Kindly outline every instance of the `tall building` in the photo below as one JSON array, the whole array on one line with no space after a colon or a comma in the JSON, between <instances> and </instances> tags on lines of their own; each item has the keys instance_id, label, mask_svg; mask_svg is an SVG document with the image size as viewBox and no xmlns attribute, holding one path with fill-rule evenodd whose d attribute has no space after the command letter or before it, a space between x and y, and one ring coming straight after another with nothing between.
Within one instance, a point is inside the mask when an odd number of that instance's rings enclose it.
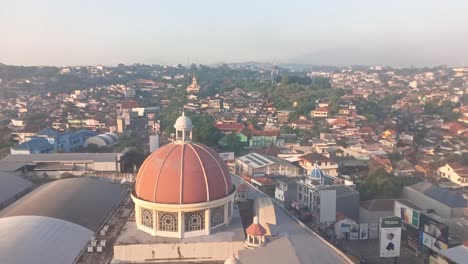
<instances>
[{"instance_id":1,"label":"tall building","mask_svg":"<svg viewBox=\"0 0 468 264\"><path fill-rule=\"evenodd\" d=\"M124 130L124 122L123 118L119 117L117 119L117 132L118 134L122 134Z\"/></svg>"}]
</instances>

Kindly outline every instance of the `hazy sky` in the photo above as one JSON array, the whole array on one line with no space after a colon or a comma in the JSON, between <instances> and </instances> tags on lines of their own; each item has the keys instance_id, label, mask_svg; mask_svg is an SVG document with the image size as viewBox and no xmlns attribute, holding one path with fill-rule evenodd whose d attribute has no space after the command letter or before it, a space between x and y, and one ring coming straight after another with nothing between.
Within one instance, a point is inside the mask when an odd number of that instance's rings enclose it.
<instances>
[{"instance_id":1,"label":"hazy sky","mask_svg":"<svg viewBox=\"0 0 468 264\"><path fill-rule=\"evenodd\" d=\"M370 64L401 66L447 65L468 65L468 0L304 0L299 1L211 0L122 1L114 0L0 0L0 63L23 65L81 65L102 64L107 65L139 63L186 64L189 56L191 62L206 63L255 61L281 63L304 63L333 65Z\"/></svg>"}]
</instances>

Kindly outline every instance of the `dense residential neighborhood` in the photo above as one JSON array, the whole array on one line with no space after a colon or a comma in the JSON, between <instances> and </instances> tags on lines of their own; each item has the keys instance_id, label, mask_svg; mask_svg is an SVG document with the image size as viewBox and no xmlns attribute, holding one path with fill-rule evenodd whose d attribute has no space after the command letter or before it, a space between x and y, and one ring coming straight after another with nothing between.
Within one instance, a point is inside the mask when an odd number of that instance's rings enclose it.
<instances>
[{"instance_id":1,"label":"dense residential neighborhood","mask_svg":"<svg viewBox=\"0 0 468 264\"><path fill-rule=\"evenodd\" d=\"M368 67L363 66L335 68L314 66L299 70L292 65L272 65L255 63L210 66L198 65L185 66L133 65L74 67L17 67L0 64L0 173L7 173L39 185L56 179L91 175L119 181L133 182L144 159L157 149L180 138L173 126L179 115L190 117L194 125L192 138L218 151L232 173L243 179L237 190L239 199L248 197L248 185L268 195L283 208L345 252L359 259L372 259L378 263L375 253L358 246L351 240L377 239L380 217L399 215L402 207L446 225L450 234L440 240L442 248L421 248L418 241L422 226L403 219L407 234L407 262L422 254L434 257L440 250L459 245L468 239L467 230L468 164L468 68L450 68L446 67L397 69L376 66ZM365 237L357 235L356 229L369 233Z\"/></svg>"}]
</instances>

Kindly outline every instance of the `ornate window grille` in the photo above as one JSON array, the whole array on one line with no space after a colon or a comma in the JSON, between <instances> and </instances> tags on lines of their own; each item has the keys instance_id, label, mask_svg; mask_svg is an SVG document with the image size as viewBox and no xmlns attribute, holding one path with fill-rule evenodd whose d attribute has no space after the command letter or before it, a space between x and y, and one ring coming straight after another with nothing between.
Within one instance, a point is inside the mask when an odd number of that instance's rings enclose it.
<instances>
[{"instance_id":1,"label":"ornate window grille","mask_svg":"<svg viewBox=\"0 0 468 264\"><path fill-rule=\"evenodd\" d=\"M185 221L185 231L188 232L193 231L204 230L205 228L205 211L198 211L194 212L190 212L184 213Z\"/></svg>"},{"instance_id":2,"label":"ornate window grille","mask_svg":"<svg viewBox=\"0 0 468 264\"><path fill-rule=\"evenodd\" d=\"M173 212L165 212L159 211L158 213L159 227L159 231L176 232L178 231L178 214Z\"/></svg>"},{"instance_id":3,"label":"ornate window grille","mask_svg":"<svg viewBox=\"0 0 468 264\"><path fill-rule=\"evenodd\" d=\"M153 215L152 211L151 211L147 209L143 209L142 207L141 214L141 224L144 226L151 228L153 228Z\"/></svg>"},{"instance_id":4,"label":"ornate window grille","mask_svg":"<svg viewBox=\"0 0 468 264\"><path fill-rule=\"evenodd\" d=\"M220 225L224 223L224 206L218 206L220 207L212 208L211 211L211 227L215 227Z\"/></svg>"}]
</instances>

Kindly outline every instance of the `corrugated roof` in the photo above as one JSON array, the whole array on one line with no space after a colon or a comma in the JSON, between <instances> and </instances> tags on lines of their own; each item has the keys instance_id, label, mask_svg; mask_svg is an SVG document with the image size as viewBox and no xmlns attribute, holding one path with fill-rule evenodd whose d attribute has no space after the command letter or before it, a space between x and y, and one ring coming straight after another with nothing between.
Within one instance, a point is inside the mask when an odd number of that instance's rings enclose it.
<instances>
[{"instance_id":1,"label":"corrugated roof","mask_svg":"<svg viewBox=\"0 0 468 264\"><path fill-rule=\"evenodd\" d=\"M52 146L48 141L47 139L39 137L35 138L33 138L30 140L22 143L12 148L15 148L13 149L24 150L33 149L38 150L50 147Z\"/></svg>"},{"instance_id":2,"label":"corrugated roof","mask_svg":"<svg viewBox=\"0 0 468 264\"><path fill-rule=\"evenodd\" d=\"M13 174L2 172L0 172L0 204L12 198L16 195L23 192L34 185L32 183L24 179Z\"/></svg>"},{"instance_id":3,"label":"corrugated roof","mask_svg":"<svg viewBox=\"0 0 468 264\"><path fill-rule=\"evenodd\" d=\"M21 163L44 162L61 162L82 160L98 162L112 162L118 160L120 153L49 153L45 154L25 154L7 155L4 159L0 160L0 163Z\"/></svg>"},{"instance_id":4,"label":"corrugated roof","mask_svg":"<svg viewBox=\"0 0 468 264\"><path fill-rule=\"evenodd\" d=\"M93 233L94 232L81 226L65 221L48 217L36 216L16 216L0 219L0 238L0 255L1 263L16 264L27 264L31 263L38 264L54 264L73 263L78 256L80 252L86 245Z\"/></svg>"},{"instance_id":5,"label":"corrugated roof","mask_svg":"<svg viewBox=\"0 0 468 264\"><path fill-rule=\"evenodd\" d=\"M38 135L45 135L43 136L53 137L59 135L59 133L55 130L50 128L46 128L44 129L37 134Z\"/></svg>"},{"instance_id":6,"label":"corrugated roof","mask_svg":"<svg viewBox=\"0 0 468 264\"><path fill-rule=\"evenodd\" d=\"M423 194L431 198L452 208L465 208L467 204L466 198L464 199L462 194L454 191L437 186L425 181L423 181L407 187Z\"/></svg>"},{"instance_id":7,"label":"corrugated roof","mask_svg":"<svg viewBox=\"0 0 468 264\"><path fill-rule=\"evenodd\" d=\"M44 216L61 219L73 223L78 224L91 230L96 231L107 217L118 204L127 191L119 185L100 179L82 177L62 180L58 180L42 186L27 195L5 209L0 214L0 218L24 215L31 215Z\"/></svg>"}]
</instances>

